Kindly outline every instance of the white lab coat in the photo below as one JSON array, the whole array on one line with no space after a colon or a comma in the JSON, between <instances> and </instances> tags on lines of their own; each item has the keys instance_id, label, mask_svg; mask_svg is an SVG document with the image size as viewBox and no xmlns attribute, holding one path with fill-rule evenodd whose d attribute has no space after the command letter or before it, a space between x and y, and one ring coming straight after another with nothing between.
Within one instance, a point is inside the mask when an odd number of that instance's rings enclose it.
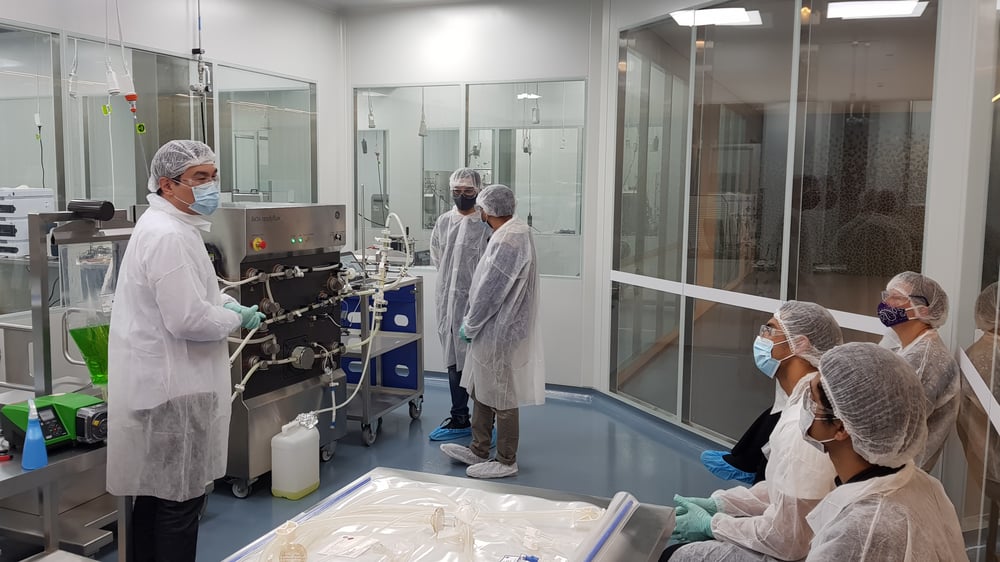
<instances>
[{"instance_id":1,"label":"white lab coat","mask_svg":"<svg viewBox=\"0 0 1000 562\"><path fill-rule=\"evenodd\" d=\"M926 403L928 436L925 449L916 459L917 464L926 470L931 470L937 462L949 434L956 425L961 401L961 374L952 354L941 339L936 329L928 329L908 345L897 352L916 370L923 387Z\"/></svg>"},{"instance_id":2,"label":"white lab coat","mask_svg":"<svg viewBox=\"0 0 1000 562\"><path fill-rule=\"evenodd\" d=\"M491 231L490 227L482 221L478 211L464 216L454 208L438 217L432 232L430 243L430 253L432 264L439 270L435 291L438 334L443 348L446 367L454 365L457 371L463 371L468 344L460 338L459 332L466 309L473 275L487 244Z\"/></svg>"},{"instance_id":3,"label":"white lab coat","mask_svg":"<svg viewBox=\"0 0 1000 562\"><path fill-rule=\"evenodd\" d=\"M173 501L183 501L203 495L207 483L225 475L230 411L230 375L226 337L240 326L240 315L221 306L232 297L223 296L199 231L210 226L204 218L183 213L154 193L148 197L150 207L137 222L121 264L110 326L109 345L109 424L107 466L107 490L114 495L146 495Z\"/></svg>"},{"instance_id":4,"label":"white lab coat","mask_svg":"<svg viewBox=\"0 0 1000 562\"><path fill-rule=\"evenodd\" d=\"M770 456L765 472L766 479L750 488L737 487L712 493L720 511L712 518L711 527L715 540L693 543L676 551L671 561L715 560L736 561L799 560L806 556L813 533L806 521L807 514L834 488L835 470L828 456L807 443L803 438L799 426L802 396L809 391L809 383L817 374L813 373L802 378L796 385L781 409L781 415L769 439Z\"/></svg>"},{"instance_id":5,"label":"white lab coat","mask_svg":"<svg viewBox=\"0 0 1000 562\"><path fill-rule=\"evenodd\" d=\"M815 534L807 560L813 562L855 561L862 562L952 562L968 560L956 512L939 482L911 463L894 474L842 485L832 492L808 515L807 519Z\"/></svg>"},{"instance_id":6,"label":"white lab coat","mask_svg":"<svg viewBox=\"0 0 1000 562\"><path fill-rule=\"evenodd\" d=\"M521 219L515 217L494 231L473 276L468 309L464 319L466 335L471 339L461 383L481 403L500 410L514 409L520 406L543 404L544 400L544 361L539 328L539 282L536 254L529 226Z\"/></svg>"}]
</instances>

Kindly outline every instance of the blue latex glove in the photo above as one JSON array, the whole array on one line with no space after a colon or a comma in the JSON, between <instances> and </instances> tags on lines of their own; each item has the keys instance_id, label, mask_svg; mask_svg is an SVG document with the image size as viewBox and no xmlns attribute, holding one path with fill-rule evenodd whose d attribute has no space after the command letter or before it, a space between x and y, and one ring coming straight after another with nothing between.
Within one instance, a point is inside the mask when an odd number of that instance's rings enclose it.
<instances>
[{"instance_id":1,"label":"blue latex glove","mask_svg":"<svg viewBox=\"0 0 1000 562\"><path fill-rule=\"evenodd\" d=\"M734 480L742 482L752 486L756 475L739 469L726 462L723 458L724 455L729 454L727 451L704 451L700 457L701 462L711 473L724 480Z\"/></svg>"},{"instance_id":2,"label":"blue latex glove","mask_svg":"<svg viewBox=\"0 0 1000 562\"><path fill-rule=\"evenodd\" d=\"M682 498L675 496L678 506L675 512L676 519L675 528L671 536L672 539L682 542L694 542L708 540L714 538L711 528L712 516L703 508Z\"/></svg>"},{"instance_id":3,"label":"blue latex glove","mask_svg":"<svg viewBox=\"0 0 1000 562\"><path fill-rule=\"evenodd\" d=\"M262 313L258 312L258 306L246 307L234 302L226 302L223 307L236 313L241 316L241 326L246 329L254 329L259 327L261 322L266 316Z\"/></svg>"},{"instance_id":4,"label":"blue latex glove","mask_svg":"<svg viewBox=\"0 0 1000 562\"><path fill-rule=\"evenodd\" d=\"M459 335L461 339L468 343L471 343L472 339L466 336L465 327L464 323L460 327L459 331Z\"/></svg>"},{"instance_id":5,"label":"blue latex glove","mask_svg":"<svg viewBox=\"0 0 1000 562\"><path fill-rule=\"evenodd\" d=\"M681 502L685 502L696 505L700 507L707 512L710 516L719 512L718 505L715 499L711 498L686 497L675 494L674 497L675 505L680 506Z\"/></svg>"}]
</instances>

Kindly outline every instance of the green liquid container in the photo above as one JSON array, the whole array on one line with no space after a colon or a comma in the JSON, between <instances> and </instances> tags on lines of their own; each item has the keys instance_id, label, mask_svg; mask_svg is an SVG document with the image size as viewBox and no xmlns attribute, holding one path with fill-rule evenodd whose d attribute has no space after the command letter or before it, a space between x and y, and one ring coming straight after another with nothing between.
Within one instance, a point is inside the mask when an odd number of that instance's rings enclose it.
<instances>
[{"instance_id":1,"label":"green liquid container","mask_svg":"<svg viewBox=\"0 0 1000 562\"><path fill-rule=\"evenodd\" d=\"M96 385L106 385L108 380L108 358L109 324L83 327L69 330L71 336L81 352L88 368L92 383Z\"/></svg>"}]
</instances>

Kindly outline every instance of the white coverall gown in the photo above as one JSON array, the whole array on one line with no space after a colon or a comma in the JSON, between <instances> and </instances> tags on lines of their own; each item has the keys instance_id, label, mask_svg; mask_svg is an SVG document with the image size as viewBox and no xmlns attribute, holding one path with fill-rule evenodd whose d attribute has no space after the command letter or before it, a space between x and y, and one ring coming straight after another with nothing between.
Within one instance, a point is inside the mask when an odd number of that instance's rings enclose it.
<instances>
[{"instance_id":1,"label":"white coverall gown","mask_svg":"<svg viewBox=\"0 0 1000 562\"><path fill-rule=\"evenodd\" d=\"M204 218L180 212L155 193L149 196L150 208L138 219L121 265L113 307L109 339L109 429L107 463L107 490L114 495L145 495L173 501L185 501L204 494L206 484L225 475L230 414L230 375L226 337L240 326L241 316L220 306L232 297L223 296L199 231L210 226Z\"/></svg>"},{"instance_id":2,"label":"white coverall gown","mask_svg":"<svg viewBox=\"0 0 1000 562\"><path fill-rule=\"evenodd\" d=\"M835 470L828 456L807 443L803 438L799 426L802 396L809 391L809 383L817 374L813 373L802 378L796 385L781 411L781 416L770 437L770 454L764 480L749 488L737 487L712 493L720 512L712 517L711 526L715 541L695 542L677 550L670 561L699 561L706 560L731 562L783 560L800 560L807 555L813 533L806 520L807 514L834 488Z\"/></svg>"},{"instance_id":3,"label":"white coverall gown","mask_svg":"<svg viewBox=\"0 0 1000 562\"><path fill-rule=\"evenodd\" d=\"M898 473L842 485L828 495L807 518L815 534L807 562L836 562L845 561L868 562L955 562L968 560L955 509L938 481L909 462Z\"/></svg>"},{"instance_id":4,"label":"white coverall gown","mask_svg":"<svg viewBox=\"0 0 1000 562\"><path fill-rule=\"evenodd\" d=\"M430 244L431 263L439 270L435 290L438 335L442 344L446 366L454 366L457 371L463 371L468 344L460 338L459 332L469 299L469 292L473 275L487 244L491 229L482 221L479 213L475 212L469 215L463 215L454 208L439 217L432 232Z\"/></svg>"},{"instance_id":5,"label":"white coverall gown","mask_svg":"<svg viewBox=\"0 0 1000 562\"><path fill-rule=\"evenodd\" d=\"M925 470L931 470L938 461L946 440L952 429L956 426L961 400L961 374L953 355L941 339L936 329L928 329L907 346L897 351L917 372L924 390L928 415L927 422L928 433L926 449L915 461Z\"/></svg>"},{"instance_id":6,"label":"white coverall gown","mask_svg":"<svg viewBox=\"0 0 1000 562\"><path fill-rule=\"evenodd\" d=\"M539 291L540 287L534 247L529 226L516 216L494 231L472 279L468 311L464 319L466 335L472 339L466 360L461 383L479 402L499 410L506 410L544 403L544 362L540 333L538 329Z\"/></svg>"}]
</instances>

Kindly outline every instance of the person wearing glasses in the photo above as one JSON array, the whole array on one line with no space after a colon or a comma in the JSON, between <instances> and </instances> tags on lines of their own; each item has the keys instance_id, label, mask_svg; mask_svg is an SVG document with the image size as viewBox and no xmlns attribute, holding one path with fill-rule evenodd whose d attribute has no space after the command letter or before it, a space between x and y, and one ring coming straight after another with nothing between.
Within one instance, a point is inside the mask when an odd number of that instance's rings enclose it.
<instances>
[{"instance_id":1,"label":"person wearing glasses","mask_svg":"<svg viewBox=\"0 0 1000 562\"><path fill-rule=\"evenodd\" d=\"M207 484L226 475L231 389L228 336L240 328L255 329L265 317L255 306L244 307L222 291L201 234L213 225L207 218L219 205L218 173L215 154L206 144L191 140L171 140L159 148L152 158L147 186L149 207L137 220L121 263L110 325L108 352L108 427L106 479L108 492L116 496L134 496L133 516L135 560L143 561L195 561L199 519Z\"/></svg>"},{"instance_id":2,"label":"person wearing glasses","mask_svg":"<svg viewBox=\"0 0 1000 562\"><path fill-rule=\"evenodd\" d=\"M881 561L955 561L968 559L957 515L940 482L920 469L914 458L924 452L927 433L924 391L912 368L902 357L872 343L848 343L824 355L819 367L819 376L812 379L801 403L801 432L804 442L828 454L837 472L836 487L806 518L814 534L806 562L862 560Z\"/></svg>"},{"instance_id":3,"label":"person wearing glasses","mask_svg":"<svg viewBox=\"0 0 1000 562\"><path fill-rule=\"evenodd\" d=\"M455 206L437 219L430 239L430 253L432 264L439 270L435 290L438 334L443 348L445 364L448 371L451 400L450 416L431 432L429 438L433 441L451 440L471 436L469 394L460 384L468 346L458 333L468 306L469 292L473 275L486 247L491 230L475 210L476 199L482 187L480 174L471 168L459 168L450 176L449 183Z\"/></svg>"},{"instance_id":4,"label":"person wearing glasses","mask_svg":"<svg viewBox=\"0 0 1000 562\"><path fill-rule=\"evenodd\" d=\"M804 441L799 428L802 396L807 392L824 353L843 343L840 327L827 309L814 303L790 301L781 305L772 318L761 328L753 346L754 362L764 375L776 380L778 390L775 409L781 413L768 441L769 461L765 469L765 479L749 488L739 487L714 492L709 498L674 497L677 507L675 528L672 538L678 542L663 552L660 560L756 560L768 557L781 560L799 560L806 557L813 534L806 521L806 516L833 488L835 470L828 457Z\"/></svg>"},{"instance_id":5,"label":"person wearing glasses","mask_svg":"<svg viewBox=\"0 0 1000 562\"><path fill-rule=\"evenodd\" d=\"M929 472L938 461L946 439L957 420L960 404L961 379L958 364L936 330L946 322L948 313L948 297L939 284L925 275L907 271L896 275L888 282L877 311L880 321L890 330L883 342L893 342L886 346L892 348L913 367L922 384L927 404L927 418L928 436L925 450L916 456L917 464ZM898 339L898 350L894 344Z\"/></svg>"}]
</instances>

